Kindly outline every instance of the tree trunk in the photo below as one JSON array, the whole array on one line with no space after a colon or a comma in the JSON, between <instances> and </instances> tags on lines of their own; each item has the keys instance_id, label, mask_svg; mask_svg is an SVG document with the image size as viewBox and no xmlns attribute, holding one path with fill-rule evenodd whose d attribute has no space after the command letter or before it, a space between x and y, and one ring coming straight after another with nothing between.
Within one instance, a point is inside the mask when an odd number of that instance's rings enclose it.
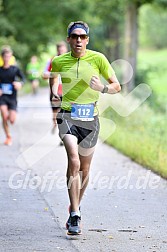
<instances>
[{"instance_id":1,"label":"tree trunk","mask_svg":"<svg viewBox=\"0 0 167 252\"><path fill-rule=\"evenodd\" d=\"M124 85L123 90L124 88L125 92L129 92L134 89L135 85L134 81L136 72L137 55L138 43L138 7L136 3L132 2L130 2L127 7L126 15L125 20L125 40L124 59L128 61L131 65L133 69L133 76L129 82L128 80L128 83ZM128 71L125 71L124 76L124 84L128 79Z\"/></svg>"},{"instance_id":2,"label":"tree trunk","mask_svg":"<svg viewBox=\"0 0 167 252\"><path fill-rule=\"evenodd\" d=\"M107 43L109 44L106 46L106 54L109 60L112 61L113 61L119 58L120 56L120 38L119 25L117 24L113 25L115 26L111 26L107 27L106 34L107 39L112 42L111 43Z\"/></svg>"}]
</instances>

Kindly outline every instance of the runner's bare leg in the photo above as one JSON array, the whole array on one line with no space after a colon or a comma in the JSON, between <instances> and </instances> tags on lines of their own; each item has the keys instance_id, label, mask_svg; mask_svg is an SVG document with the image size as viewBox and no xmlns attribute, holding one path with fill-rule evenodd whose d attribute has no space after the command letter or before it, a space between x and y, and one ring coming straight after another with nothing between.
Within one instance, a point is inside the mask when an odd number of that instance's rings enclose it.
<instances>
[{"instance_id":1,"label":"runner's bare leg","mask_svg":"<svg viewBox=\"0 0 167 252\"><path fill-rule=\"evenodd\" d=\"M8 124L8 120L9 114L8 109L6 105L3 105L0 107L2 119L2 123L6 136L7 137L11 137Z\"/></svg>"},{"instance_id":2,"label":"runner's bare leg","mask_svg":"<svg viewBox=\"0 0 167 252\"><path fill-rule=\"evenodd\" d=\"M95 148L95 147L88 149L84 149L79 147L80 151L78 152L82 154L79 155L80 161L80 167L81 183L81 187L79 199L79 202L81 202L82 198L89 181L89 175L90 167L94 152Z\"/></svg>"},{"instance_id":3,"label":"runner's bare leg","mask_svg":"<svg viewBox=\"0 0 167 252\"><path fill-rule=\"evenodd\" d=\"M80 168L80 161L78 151L77 139L75 136L68 134L66 134L63 139L64 145L66 149L67 153L68 160L67 175L67 182L68 190L70 201L71 207L71 211L78 211L79 205L79 201L81 184L79 172Z\"/></svg>"}]
</instances>

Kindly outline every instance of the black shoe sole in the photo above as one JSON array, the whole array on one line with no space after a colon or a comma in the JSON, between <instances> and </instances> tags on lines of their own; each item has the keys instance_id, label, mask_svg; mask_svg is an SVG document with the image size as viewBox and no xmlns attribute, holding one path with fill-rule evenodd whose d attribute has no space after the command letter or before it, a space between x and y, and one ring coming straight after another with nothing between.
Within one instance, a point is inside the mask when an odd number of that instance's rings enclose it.
<instances>
[{"instance_id":1,"label":"black shoe sole","mask_svg":"<svg viewBox=\"0 0 167 252\"><path fill-rule=\"evenodd\" d=\"M75 236L80 235L82 234L81 230L80 232L71 232L67 231L67 235Z\"/></svg>"}]
</instances>

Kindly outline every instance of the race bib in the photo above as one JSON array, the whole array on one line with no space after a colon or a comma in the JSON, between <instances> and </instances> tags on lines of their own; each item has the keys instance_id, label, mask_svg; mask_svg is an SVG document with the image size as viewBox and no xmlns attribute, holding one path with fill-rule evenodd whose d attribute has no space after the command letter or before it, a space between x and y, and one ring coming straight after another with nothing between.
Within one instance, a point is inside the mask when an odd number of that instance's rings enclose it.
<instances>
[{"instance_id":1,"label":"race bib","mask_svg":"<svg viewBox=\"0 0 167 252\"><path fill-rule=\"evenodd\" d=\"M11 95L13 92L13 85L12 84L4 83L2 84L0 84L2 91L3 94Z\"/></svg>"},{"instance_id":2,"label":"race bib","mask_svg":"<svg viewBox=\"0 0 167 252\"><path fill-rule=\"evenodd\" d=\"M93 114L94 116L94 106L93 102L92 104L74 104L76 103L72 104L71 113L71 118L75 120L88 121L93 121L94 119Z\"/></svg>"}]
</instances>

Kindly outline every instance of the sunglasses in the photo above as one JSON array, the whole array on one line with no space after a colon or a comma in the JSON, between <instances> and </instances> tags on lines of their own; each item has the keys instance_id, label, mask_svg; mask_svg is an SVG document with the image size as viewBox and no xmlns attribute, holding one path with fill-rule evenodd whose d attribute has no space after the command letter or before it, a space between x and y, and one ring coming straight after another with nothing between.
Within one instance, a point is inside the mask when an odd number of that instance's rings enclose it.
<instances>
[{"instance_id":1,"label":"sunglasses","mask_svg":"<svg viewBox=\"0 0 167 252\"><path fill-rule=\"evenodd\" d=\"M78 40L76 39L81 38L79 39L84 40L88 38L88 35L84 34L79 34L81 35L76 34L72 33L74 34L70 34L70 38Z\"/></svg>"}]
</instances>

